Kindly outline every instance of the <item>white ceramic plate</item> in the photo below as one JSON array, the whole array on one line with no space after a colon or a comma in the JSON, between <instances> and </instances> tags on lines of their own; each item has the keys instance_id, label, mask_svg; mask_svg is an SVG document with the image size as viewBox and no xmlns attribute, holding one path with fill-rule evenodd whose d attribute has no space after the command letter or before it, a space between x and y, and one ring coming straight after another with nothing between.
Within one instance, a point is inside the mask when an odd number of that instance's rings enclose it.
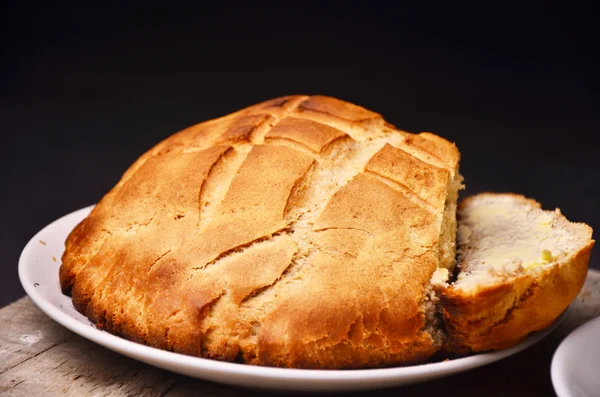
<instances>
[{"instance_id":1,"label":"white ceramic plate","mask_svg":"<svg viewBox=\"0 0 600 397\"><path fill-rule=\"evenodd\" d=\"M551 366L551 376L555 391L559 397L594 397L600 395L600 317L596 317L582 325L565 338L554 354Z\"/></svg>"},{"instance_id":2,"label":"white ceramic plate","mask_svg":"<svg viewBox=\"0 0 600 397\"><path fill-rule=\"evenodd\" d=\"M240 386L281 390L312 391L333 391L374 389L416 383L462 372L494 362L519 352L538 342L553 330L565 314L543 331L534 334L513 348L441 362L414 366L363 370L309 370L274 368L222 362L169 352L132 342L97 329L82 315L73 308L70 298L61 293L58 277L58 271L66 237L76 224L88 214L92 207L88 207L64 216L44 228L31 239L23 250L19 262L19 276L24 289L38 307L50 317L68 329L92 341L112 350L135 359L167 370L202 379Z\"/></svg>"}]
</instances>

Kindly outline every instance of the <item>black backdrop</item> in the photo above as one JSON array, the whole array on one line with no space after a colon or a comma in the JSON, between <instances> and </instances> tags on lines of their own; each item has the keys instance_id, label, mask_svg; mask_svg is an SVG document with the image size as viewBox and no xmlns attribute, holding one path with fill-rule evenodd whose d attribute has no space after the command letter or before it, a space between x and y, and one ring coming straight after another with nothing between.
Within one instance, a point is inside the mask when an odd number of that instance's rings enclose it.
<instances>
[{"instance_id":1,"label":"black backdrop","mask_svg":"<svg viewBox=\"0 0 600 397\"><path fill-rule=\"evenodd\" d=\"M468 9L433 5L386 9L367 1L356 7L348 3L328 10L293 1L284 6L197 5L192 9L169 5L112 9L55 7L3 2L0 101L1 161L0 306L24 295L17 278L17 260L23 246L41 227L69 212L96 202L139 155L168 135L187 126L277 96L296 93L323 94L339 97L382 113L392 124L409 131L433 131L457 143L462 153L461 169L468 185L464 195L486 190L519 192L538 199L548 208L560 207L569 218L600 227L600 214L596 211L600 170L597 134L600 126L597 48L592 9L567 9L530 2L528 6ZM600 267L595 254L590 266Z\"/></svg>"}]
</instances>

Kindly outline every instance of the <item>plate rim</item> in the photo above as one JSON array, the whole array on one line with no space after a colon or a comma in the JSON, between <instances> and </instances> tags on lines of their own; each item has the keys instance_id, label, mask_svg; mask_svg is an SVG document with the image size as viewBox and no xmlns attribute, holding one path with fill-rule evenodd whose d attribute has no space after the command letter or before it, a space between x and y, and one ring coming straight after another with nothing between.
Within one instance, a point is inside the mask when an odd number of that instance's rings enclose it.
<instances>
[{"instance_id":1,"label":"plate rim","mask_svg":"<svg viewBox=\"0 0 600 397\"><path fill-rule=\"evenodd\" d=\"M35 267L28 259L40 248L40 236L74 218L72 228L86 217L95 205L91 205L69 213L53 221L38 231L26 244L19 258L18 267L19 279L25 291L37 307L54 321L85 339L121 354L156 367L202 379L216 381L214 375L234 374L243 378L239 381L220 382L235 385L252 387L262 380L277 380L275 390L347 390L372 389L419 382L428 379L438 378L466 371L498 361L520 352L539 342L554 330L566 315L567 309L549 326L543 330L531 334L517 345L510 348L496 351L480 353L454 359L415 365L380 368L335 370L282 368L233 363L175 353L134 342L82 323L50 302L41 292L36 289L27 277L28 266ZM365 382L380 382L383 384L360 388ZM180 368L175 370L156 364L156 361ZM309 381L299 385L289 385L288 382ZM183 371L182 367L194 370ZM207 376L199 376L198 371ZM264 388L272 388L268 384Z\"/></svg>"}]
</instances>

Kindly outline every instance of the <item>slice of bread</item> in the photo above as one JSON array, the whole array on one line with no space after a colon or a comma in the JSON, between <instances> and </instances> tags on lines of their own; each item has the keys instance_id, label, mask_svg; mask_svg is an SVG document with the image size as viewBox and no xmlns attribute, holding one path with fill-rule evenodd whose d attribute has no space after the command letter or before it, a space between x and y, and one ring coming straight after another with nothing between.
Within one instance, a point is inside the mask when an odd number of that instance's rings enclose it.
<instances>
[{"instance_id":1,"label":"slice of bread","mask_svg":"<svg viewBox=\"0 0 600 397\"><path fill-rule=\"evenodd\" d=\"M555 320L578 294L585 280L590 252L595 240L591 240L592 230L587 224L569 222L558 209L554 211L543 211L539 203L519 195L483 193L463 200L458 208L457 267L457 276L455 280L441 289L442 310L452 350L460 352L479 351L504 348L516 344L530 333L545 328Z\"/></svg>"}]
</instances>

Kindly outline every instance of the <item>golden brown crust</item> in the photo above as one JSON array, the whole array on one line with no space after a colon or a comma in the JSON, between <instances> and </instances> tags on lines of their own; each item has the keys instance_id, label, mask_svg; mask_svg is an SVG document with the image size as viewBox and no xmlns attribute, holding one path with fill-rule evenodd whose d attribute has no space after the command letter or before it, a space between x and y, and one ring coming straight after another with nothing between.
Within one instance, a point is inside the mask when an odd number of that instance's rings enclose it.
<instances>
[{"instance_id":1,"label":"golden brown crust","mask_svg":"<svg viewBox=\"0 0 600 397\"><path fill-rule=\"evenodd\" d=\"M315 95L308 98L300 103L298 107L298 111L303 112L314 112L323 114L327 117L333 117L355 122L363 122L367 120L380 120L381 116L376 113L359 106L333 98L319 95Z\"/></svg>"},{"instance_id":2,"label":"golden brown crust","mask_svg":"<svg viewBox=\"0 0 600 397\"><path fill-rule=\"evenodd\" d=\"M577 295L582 287L587 274L589 256L594 243L590 238L592 231L587 225L571 224L580 226L584 236L584 243L570 255L551 265L539 267L515 277L510 277L499 283L491 283L483 288L468 291L452 286L442 290L441 299L446 328L452 345L451 349L457 352L474 352L507 348L517 344L532 332L542 330L552 323L568 306ZM459 205L459 213L471 206L474 201L484 198L494 199L501 196L511 199L517 205L540 209L540 203L517 194L509 194L482 193L463 199ZM569 224L562 216L562 224Z\"/></svg>"},{"instance_id":3,"label":"golden brown crust","mask_svg":"<svg viewBox=\"0 0 600 397\"><path fill-rule=\"evenodd\" d=\"M438 246L448 179L457 172L458 152L454 145L431 134L413 135L394 129L376 113L336 99L322 96L291 96L275 99L190 127L168 138L140 157L86 218L69 234L60 272L62 291L72 293L74 306L102 328L136 341L176 352L231 361L240 360L253 364L316 368L371 367L423 361L440 347L426 328L424 312L425 291L438 264Z\"/></svg>"}]
</instances>

